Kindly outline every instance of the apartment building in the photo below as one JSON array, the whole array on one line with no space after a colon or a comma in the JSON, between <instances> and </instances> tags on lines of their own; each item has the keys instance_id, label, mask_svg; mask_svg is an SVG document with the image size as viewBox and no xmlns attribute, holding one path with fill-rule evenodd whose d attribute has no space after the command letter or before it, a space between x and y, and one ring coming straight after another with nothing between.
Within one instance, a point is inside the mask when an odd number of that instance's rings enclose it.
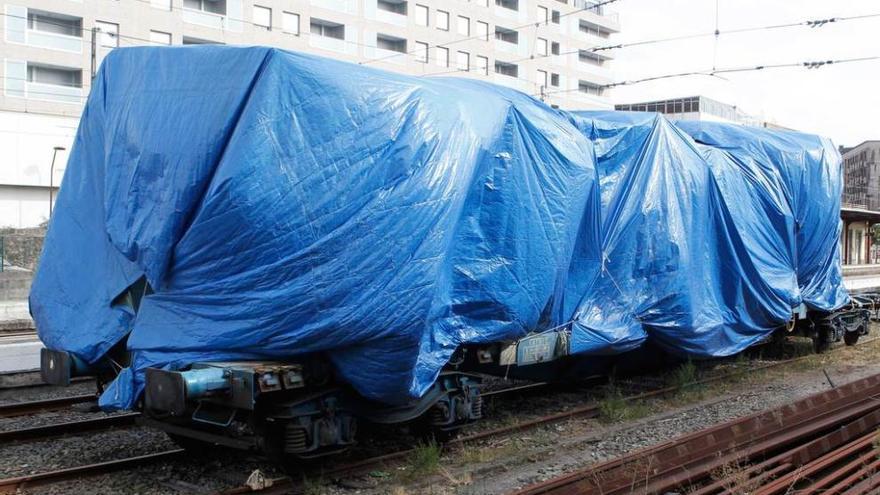
<instances>
[{"instance_id":1,"label":"apartment building","mask_svg":"<svg viewBox=\"0 0 880 495\"><path fill-rule=\"evenodd\" d=\"M612 44L611 36L619 31L618 18L594 2L582 0L2 0L2 34L0 38L0 150L0 226L29 227L47 220L52 193L61 182L65 164L91 80L105 55L117 47L216 43L272 45L370 65L414 75L442 75L481 78L535 95L552 105L573 109L611 108L605 85L612 82L609 67L612 57L608 50L590 50Z\"/></svg>"}]
</instances>

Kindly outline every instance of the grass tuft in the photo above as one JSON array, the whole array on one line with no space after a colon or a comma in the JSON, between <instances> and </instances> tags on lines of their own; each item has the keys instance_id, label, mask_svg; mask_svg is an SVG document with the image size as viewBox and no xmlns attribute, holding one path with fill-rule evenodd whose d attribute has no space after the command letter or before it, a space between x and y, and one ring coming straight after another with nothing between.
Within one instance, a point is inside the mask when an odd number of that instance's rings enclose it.
<instances>
[{"instance_id":1,"label":"grass tuft","mask_svg":"<svg viewBox=\"0 0 880 495\"><path fill-rule=\"evenodd\" d=\"M622 391L612 382L606 389L605 396L598 402L599 414L599 420L605 423L611 423L638 419L647 416L651 410L642 401L631 401L626 399Z\"/></svg>"},{"instance_id":2,"label":"grass tuft","mask_svg":"<svg viewBox=\"0 0 880 495\"><path fill-rule=\"evenodd\" d=\"M435 473L440 469L441 452L441 448L434 440L424 443L420 442L416 445L413 453L409 459L407 473L407 477L411 479L430 475Z\"/></svg>"}]
</instances>

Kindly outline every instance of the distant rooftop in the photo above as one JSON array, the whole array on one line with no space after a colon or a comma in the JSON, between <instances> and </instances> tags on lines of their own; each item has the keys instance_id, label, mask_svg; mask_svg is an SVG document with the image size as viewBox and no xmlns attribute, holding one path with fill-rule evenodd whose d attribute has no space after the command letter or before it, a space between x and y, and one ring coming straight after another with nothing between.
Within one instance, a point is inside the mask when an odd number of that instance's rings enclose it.
<instances>
[{"instance_id":1,"label":"distant rooftop","mask_svg":"<svg viewBox=\"0 0 880 495\"><path fill-rule=\"evenodd\" d=\"M616 110L625 111L635 111L656 112L666 114L672 119L721 121L763 127L780 127L753 116L740 110L734 105L727 104L705 96L693 96L680 98L614 105Z\"/></svg>"}]
</instances>

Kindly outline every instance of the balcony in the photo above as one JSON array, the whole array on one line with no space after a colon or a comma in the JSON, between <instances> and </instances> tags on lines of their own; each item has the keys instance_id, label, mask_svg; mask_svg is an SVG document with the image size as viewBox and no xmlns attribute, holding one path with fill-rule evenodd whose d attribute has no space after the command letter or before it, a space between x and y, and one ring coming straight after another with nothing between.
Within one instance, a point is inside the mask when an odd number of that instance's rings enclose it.
<instances>
[{"instance_id":1,"label":"balcony","mask_svg":"<svg viewBox=\"0 0 880 495\"><path fill-rule=\"evenodd\" d=\"M579 17L590 23L595 24L612 33L616 33L620 32L619 14L615 12L610 12L601 6L597 7L595 2L587 0L574 0L574 6L582 11L576 15L571 17Z\"/></svg>"},{"instance_id":2,"label":"balcony","mask_svg":"<svg viewBox=\"0 0 880 495\"><path fill-rule=\"evenodd\" d=\"M8 42L73 53L83 53L83 39L82 18L72 16L11 5L7 5L5 9L5 38Z\"/></svg>"},{"instance_id":3,"label":"balcony","mask_svg":"<svg viewBox=\"0 0 880 495\"><path fill-rule=\"evenodd\" d=\"M512 76L496 73L492 75L492 81L497 84L514 89L518 90L525 93L530 93L533 89L533 85L525 81Z\"/></svg>"},{"instance_id":4,"label":"balcony","mask_svg":"<svg viewBox=\"0 0 880 495\"><path fill-rule=\"evenodd\" d=\"M83 88L77 87L31 82L25 83L25 98L36 100L54 101L72 104L81 104L83 100Z\"/></svg>"},{"instance_id":5,"label":"balcony","mask_svg":"<svg viewBox=\"0 0 880 495\"><path fill-rule=\"evenodd\" d=\"M184 7L182 10L182 18L184 22L203 26L221 30L225 30L227 26L227 20L225 15L217 14L201 10Z\"/></svg>"},{"instance_id":6,"label":"balcony","mask_svg":"<svg viewBox=\"0 0 880 495\"><path fill-rule=\"evenodd\" d=\"M46 32L32 29L28 29L25 34L25 44L32 46L75 53L82 53L83 41L82 37Z\"/></svg>"},{"instance_id":7,"label":"balcony","mask_svg":"<svg viewBox=\"0 0 880 495\"><path fill-rule=\"evenodd\" d=\"M187 23L225 31L242 32L244 28L244 22L240 20L242 0L184 0L181 15L182 20Z\"/></svg>"},{"instance_id":8,"label":"balcony","mask_svg":"<svg viewBox=\"0 0 880 495\"><path fill-rule=\"evenodd\" d=\"M401 27L405 27L408 25L407 10L407 2L403 0L394 1L386 0L378 0L376 3L375 20Z\"/></svg>"}]
</instances>

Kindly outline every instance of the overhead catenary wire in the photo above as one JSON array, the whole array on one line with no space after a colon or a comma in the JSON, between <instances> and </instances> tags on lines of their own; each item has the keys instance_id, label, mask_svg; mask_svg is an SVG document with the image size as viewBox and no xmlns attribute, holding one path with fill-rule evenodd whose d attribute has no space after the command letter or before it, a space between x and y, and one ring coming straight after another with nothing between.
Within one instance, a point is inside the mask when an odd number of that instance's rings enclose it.
<instances>
[{"instance_id":1,"label":"overhead catenary wire","mask_svg":"<svg viewBox=\"0 0 880 495\"><path fill-rule=\"evenodd\" d=\"M812 28L817 28L833 23L880 17L880 13L869 13L852 16L842 16L785 23L741 28L723 31L716 30L710 33L698 33L679 36L645 40L539 55L513 60L508 63L517 63L523 61L567 55L582 52L595 52L706 37L805 26ZM422 74L428 76L466 72L475 73L483 77L490 75L489 67L468 64L464 68L460 66L454 69ZM165 43L134 36L102 31L98 28L81 27L82 32L93 32L93 28L99 32L109 34L121 42L127 40L161 45ZM585 11L598 10L601 6L619 1L620 0L606 0L554 16L555 19L572 15ZM428 46L443 47L468 40L481 39L489 41L488 35L482 34ZM420 49L408 52L402 52L361 62L364 65L394 57L424 52ZM266 29L266 26L242 19L225 16L228 21L239 22ZM665 75L660 77L683 77L687 75L712 75L703 70L691 73L682 73L674 75ZM540 22L526 24L513 29L514 31L551 22L551 18ZM370 45L343 39L337 41L368 48L380 48L375 45ZM575 91L580 88L549 90L543 96ZM522 77L505 75L505 77L531 84L536 82ZM606 88L635 83L636 82L621 82L597 86ZM426 64L430 61L442 61L438 57L420 57ZM28 18L0 11L0 15L22 19ZM299 37L309 36L313 33L301 32L290 34ZM168 10L186 10L179 6L169 5ZM449 56L444 62L448 65L455 65ZM150 6L151 0L136 0ZM52 23L68 28L69 24ZM90 41L83 38L84 43Z\"/></svg>"},{"instance_id":2,"label":"overhead catenary wire","mask_svg":"<svg viewBox=\"0 0 880 495\"><path fill-rule=\"evenodd\" d=\"M858 57L796 62L725 68L699 71L690 71L658 75L638 79L621 81L600 86L604 89L622 86L628 86L658 80L694 76L714 76L720 74L752 72L770 69L791 68L817 69L826 66L880 60L880 55ZM555 94L579 91L579 87L549 92Z\"/></svg>"},{"instance_id":3,"label":"overhead catenary wire","mask_svg":"<svg viewBox=\"0 0 880 495\"><path fill-rule=\"evenodd\" d=\"M821 19L816 19L785 23L754 26L725 30L720 30L667 37L649 39L617 44L601 45L588 48L565 51L555 54L544 54L512 60L509 63L515 63L524 61L568 55L583 52L595 53L605 51L641 46L659 44L703 38L716 37L720 36L799 27L817 28L832 23L836 23L880 17L880 13L872 13L854 16L844 16Z\"/></svg>"}]
</instances>

